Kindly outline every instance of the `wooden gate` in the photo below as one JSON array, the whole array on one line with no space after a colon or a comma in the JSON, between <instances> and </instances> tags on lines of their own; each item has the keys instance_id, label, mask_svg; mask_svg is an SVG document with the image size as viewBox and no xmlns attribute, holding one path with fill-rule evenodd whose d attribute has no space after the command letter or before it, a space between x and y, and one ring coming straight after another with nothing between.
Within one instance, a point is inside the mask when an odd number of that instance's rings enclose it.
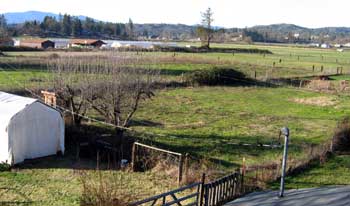
<instances>
[{"instance_id":1,"label":"wooden gate","mask_svg":"<svg viewBox=\"0 0 350 206\"><path fill-rule=\"evenodd\" d=\"M200 190L202 183L193 183L193 184L168 192L158 195L130 204L130 206L134 206L147 205L153 206L157 205L166 206L176 205L179 206L183 205L192 206L199 206ZM183 196L180 195L185 191L189 191L191 193Z\"/></svg>"},{"instance_id":2,"label":"wooden gate","mask_svg":"<svg viewBox=\"0 0 350 206\"><path fill-rule=\"evenodd\" d=\"M201 205L208 206L217 206L222 205L238 197L241 193L241 192L243 185L243 176L238 172L234 173L209 183L203 185L201 200Z\"/></svg>"},{"instance_id":3,"label":"wooden gate","mask_svg":"<svg viewBox=\"0 0 350 206\"><path fill-rule=\"evenodd\" d=\"M157 205L164 206L169 206L173 205L182 206L219 206L233 200L241 195L243 184L243 177L238 171L234 173L221 178L209 183L204 183L205 175L203 174L201 182L194 183L169 192L158 195L130 204L130 206L134 206L147 205L153 206Z\"/></svg>"}]
</instances>

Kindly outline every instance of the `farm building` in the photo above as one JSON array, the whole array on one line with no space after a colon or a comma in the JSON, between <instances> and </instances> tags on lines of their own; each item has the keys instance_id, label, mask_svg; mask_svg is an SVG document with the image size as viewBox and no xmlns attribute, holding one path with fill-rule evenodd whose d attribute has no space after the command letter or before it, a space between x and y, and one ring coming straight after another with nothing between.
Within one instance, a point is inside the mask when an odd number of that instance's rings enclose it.
<instances>
[{"instance_id":1,"label":"farm building","mask_svg":"<svg viewBox=\"0 0 350 206\"><path fill-rule=\"evenodd\" d=\"M4 37L5 38L0 38L0 46L14 46L14 42L12 38L8 38Z\"/></svg>"},{"instance_id":2,"label":"farm building","mask_svg":"<svg viewBox=\"0 0 350 206\"><path fill-rule=\"evenodd\" d=\"M59 150L64 154L64 122L60 112L53 108L35 99L15 95L3 92L0 92L0 163L7 163L11 165L22 162L26 159L32 159L56 154Z\"/></svg>"},{"instance_id":3,"label":"farm building","mask_svg":"<svg viewBox=\"0 0 350 206\"><path fill-rule=\"evenodd\" d=\"M19 46L26 47L37 48L42 49L55 48L55 43L52 41L44 39L23 39L19 40Z\"/></svg>"},{"instance_id":4,"label":"farm building","mask_svg":"<svg viewBox=\"0 0 350 206\"><path fill-rule=\"evenodd\" d=\"M323 44L322 43L320 47L323 48L328 49L326 48L331 48L331 45L326 43Z\"/></svg>"},{"instance_id":5,"label":"farm building","mask_svg":"<svg viewBox=\"0 0 350 206\"><path fill-rule=\"evenodd\" d=\"M68 45L69 48L75 47L82 48L99 48L104 45L107 44L101 40L89 39L71 39Z\"/></svg>"}]
</instances>

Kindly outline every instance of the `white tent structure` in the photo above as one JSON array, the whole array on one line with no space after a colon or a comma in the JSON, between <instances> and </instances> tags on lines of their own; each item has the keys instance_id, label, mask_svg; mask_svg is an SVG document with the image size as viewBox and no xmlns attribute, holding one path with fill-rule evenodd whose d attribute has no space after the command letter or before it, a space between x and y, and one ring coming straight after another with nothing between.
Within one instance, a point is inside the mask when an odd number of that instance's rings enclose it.
<instances>
[{"instance_id":1,"label":"white tent structure","mask_svg":"<svg viewBox=\"0 0 350 206\"><path fill-rule=\"evenodd\" d=\"M22 162L26 159L38 158L55 154L59 151L64 152L64 121L60 112L42 103L36 99L28 98L2 92L0 92L0 163L6 163L12 165Z\"/></svg>"}]
</instances>

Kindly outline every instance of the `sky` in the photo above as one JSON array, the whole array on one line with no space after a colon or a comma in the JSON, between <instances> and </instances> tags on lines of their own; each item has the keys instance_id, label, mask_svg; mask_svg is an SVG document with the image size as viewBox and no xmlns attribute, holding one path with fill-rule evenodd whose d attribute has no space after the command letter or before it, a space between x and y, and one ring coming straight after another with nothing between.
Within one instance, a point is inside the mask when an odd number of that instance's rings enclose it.
<instances>
[{"instance_id":1,"label":"sky","mask_svg":"<svg viewBox=\"0 0 350 206\"><path fill-rule=\"evenodd\" d=\"M343 26L350 27L350 0L0 0L0 13L29 11L31 10L76 15L85 15L100 20L114 22L127 22L130 17L134 23L178 23L192 25L199 24L201 20L201 12L210 6L214 13L214 25L226 27L248 27L256 25L264 25L280 23L289 23L312 28L331 26Z\"/></svg>"}]
</instances>

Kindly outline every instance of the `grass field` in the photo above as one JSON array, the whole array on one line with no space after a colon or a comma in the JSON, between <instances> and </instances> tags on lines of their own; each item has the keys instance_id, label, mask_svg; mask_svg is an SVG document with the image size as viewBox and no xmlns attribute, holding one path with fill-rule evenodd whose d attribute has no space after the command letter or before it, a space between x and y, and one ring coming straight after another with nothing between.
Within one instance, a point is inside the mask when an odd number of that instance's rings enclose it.
<instances>
[{"instance_id":1,"label":"grass field","mask_svg":"<svg viewBox=\"0 0 350 206\"><path fill-rule=\"evenodd\" d=\"M269 163L280 159L283 151L279 148L273 149L254 146L244 146L240 144L278 144L279 129L287 125L291 130L291 141L290 158L299 159L307 156L303 151L304 146L311 144L319 145L330 139L338 121L349 114L350 98L346 93L331 94L305 90L291 87L227 86L203 87L189 87L169 88L158 91L153 99L142 103L134 118L132 129L148 134L144 138L150 138L161 146L178 152L189 153L194 156L213 159L220 168L227 171L239 167L244 157L249 165ZM177 81L181 79L183 74L198 69L210 68L215 66L235 68L251 77L257 72L257 79L295 77L306 77L327 73L335 73L337 67L342 67L345 74L331 77L335 82L350 79L350 52L346 50L341 53L334 50L303 48L292 46L213 44L213 46L269 49L273 55L208 53L202 54L172 53L143 53L151 60L144 66L163 70L163 76L168 79ZM5 202L60 205L78 205L81 192L81 186L73 169L74 163L69 156L49 162L45 160L18 168L11 172L0 172L0 203ZM0 66L7 71L0 71L0 89L5 91L22 90L24 86L31 88L45 85L48 73L42 69L47 59L54 53L62 56L67 54L63 52L8 52L6 57L0 57ZM287 187L294 188L328 185L332 183L326 175L337 174L335 184L350 184L348 176L349 156L334 157L324 165L316 165L304 173L287 179ZM165 176L155 176L153 172L141 173L118 173L130 179L130 188L148 185L150 186L136 189L143 197L165 191L174 187L173 180ZM74 52L74 55L94 55L103 53L84 53ZM321 73L321 65L325 69ZM271 188L277 187L271 183ZM315 64L315 70L311 69Z\"/></svg>"},{"instance_id":2,"label":"grass field","mask_svg":"<svg viewBox=\"0 0 350 206\"><path fill-rule=\"evenodd\" d=\"M268 49L274 53L270 55L252 54L236 53L236 54L210 53L204 53L200 54L188 53L175 53L164 53L156 52L139 54L148 57L152 57L151 66L158 69L162 69L172 75L179 75L196 69L207 68L214 65L217 65L236 68L241 71L245 72L249 76L253 76L256 71L258 79L268 78L293 77L299 77L322 74L335 74L338 68L342 67L343 73L350 73L350 51L338 52L332 49L325 49L307 48L292 46L243 45L235 44L213 44L212 47L245 48L249 48ZM22 62L19 66L26 67L26 59L35 58L41 62L43 57L48 57L55 53L62 56L67 54L67 52L52 52L7 52L8 57L0 57L4 60L11 62L18 61ZM91 53L85 52L73 52L73 55L92 55ZM100 55L104 52L93 52ZM320 70L323 65L323 71ZM275 61L275 66L272 65ZM314 71L312 66L315 66Z\"/></svg>"},{"instance_id":3,"label":"grass field","mask_svg":"<svg viewBox=\"0 0 350 206\"><path fill-rule=\"evenodd\" d=\"M274 160L282 154L280 149L263 149L231 145L229 143L260 143L269 144L273 141L276 145L280 128L287 126L291 129L292 155L304 155L299 153L301 146L305 143L319 144L331 138L337 121L348 114L350 106L349 97L311 92L289 88L230 87L203 87L197 88L175 89L161 92L151 101L142 106L135 119L139 122L146 121L151 122L149 126L141 126L135 127L139 130L165 135L165 137L154 136L155 140L170 146L175 150L215 158L226 163L240 164L244 156L250 164L255 164ZM330 105L321 105L322 102ZM303 99L307 103L302 103Z\"/></svg>"},{"instance_id":4,"label":"grass field","mask_svg":"<svg viewBox=\"0 0 350 206\"><path fill-rule=\"evenodd\" d=\"M344 155L339 156L333 156L329 161L322 165L318 164L315 164L309 169L300 174L290 177L286 177L286 188L289 189L307 188L328 186L333 185L350 185L350 156ZM278 189L279 187L278 181L270 185L272 189Z\"/></svg>"}]
</instances>

